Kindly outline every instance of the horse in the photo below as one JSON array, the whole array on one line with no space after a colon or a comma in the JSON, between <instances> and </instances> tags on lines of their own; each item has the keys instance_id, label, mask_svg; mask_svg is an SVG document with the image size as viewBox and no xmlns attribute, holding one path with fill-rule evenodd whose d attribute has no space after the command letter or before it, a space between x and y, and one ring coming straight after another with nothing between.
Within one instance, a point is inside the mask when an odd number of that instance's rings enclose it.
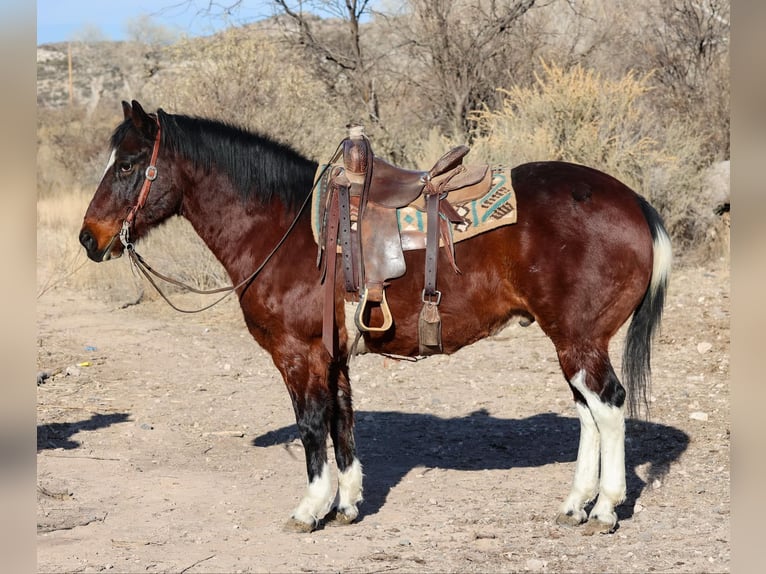
<instances>
[{"instance_id":1,"label":"horse","mask_svg":"<svg viewBox=\"0 0 766 574\"><path fill-rule=\"evenodd\" d=\"M78 240L95 263L117 258L159 224L178 214L187 219L227 272L236 289L245 323L254 340L269 353L289 393L306 458L307 488L285 526L305 533L330 523L347 524L357 520L363 496L363 467L356 453L349 365L351 330L346 327L342 281L337 281L334 294L335 332L339 351L331 354L323 343L323 295L315 240L306 206L318 166L288 145L222 121L165 112L147 113L137 101L122 102L124 119L112 134L110 160L85 214ZM646 410L652 340L661 321L672 259L670 238L657 211L646 200L614 177L585 166L555 160L516 165L510 172L519 214L517 223L495 229L453 245L461 274L452 271L441 248L438 282L441 293L442 352L449 354L499 331L511 321L536 322L553 343L580 422L579 445L571 489L558 508L555 523L608 534L618 528L615 507L625 500L625 412L634 417ZM387 286L388 302L395 315L394 326L385 332L364 332L362 341L368 352L408 357L418 355L418 322L422 284L423 250L406 251L407 272ZM609 361L609 341L630 318L623 355L624 388ZM331 437L337 473L336 489L328 460L327 435Z\"/></svg>"}]
</instances>

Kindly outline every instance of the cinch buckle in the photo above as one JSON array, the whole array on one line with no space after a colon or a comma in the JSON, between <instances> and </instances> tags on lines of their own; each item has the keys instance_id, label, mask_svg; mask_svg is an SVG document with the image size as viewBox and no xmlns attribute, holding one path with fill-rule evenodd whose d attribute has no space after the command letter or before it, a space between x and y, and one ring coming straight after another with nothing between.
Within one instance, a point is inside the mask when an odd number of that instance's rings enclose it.
<instances>
[{"instance_id":1,"label":"cinch buckle","mask_svg":"<svg viewBox=\"0 0 766 574\"><path fill-rule=\"evenodd\" d=\"M436 305L440 304L442 294L440 290L435 290L434 293L427 295L425 289L423 289L422 294L422 303L433 303ZM437 297L435 301L432 300L433 297Z\"/></svg>"}]
</instances>

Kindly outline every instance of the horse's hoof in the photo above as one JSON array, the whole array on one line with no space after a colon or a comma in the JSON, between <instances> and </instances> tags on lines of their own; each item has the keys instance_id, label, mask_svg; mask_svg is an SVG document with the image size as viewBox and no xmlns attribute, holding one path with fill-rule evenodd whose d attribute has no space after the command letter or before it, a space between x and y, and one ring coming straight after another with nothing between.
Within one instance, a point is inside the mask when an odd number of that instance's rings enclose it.
<instances>
[{"instance_id":1,"label":"horse's hoof","mask_svg":"<svg viewBox=\"0 0 766 574\"><path fill-rule=\"evenodd\" d=\"M557 516L555 521L557 525L572 527L578 526L583 523L587 521L587 514L582 510L578 512L570 511L566 513L559 513Z\"/></svg>"},{"instance_id":2,"label":"horse's hoof","mask_svg":"<svg viewBox=\"0 0 766 574\"><path fill-rule=\"evenodd\" d=\"M284 525L283 530L287 532L298 533L308 533L313 532L316 528L316 524L312 522L313 523L306 523L302 521L298 520L294 518L290 518Z\"/></svg>"},{"instance_id":3,"label":"horse's hoof","mask_svg":"<svg viewBox=\"0 0 766 574\"><path fill-rule=\"evenodd\" d=\"M334 508L325 518L325 523L329 526L344 526L352 523L358 518L358 512L353 514L344 512Z\"/></svg>"},{"instance_id":4,"label":"horse's hoof","mask_svg":"<svg viewBox=\"0 0 766 574\"><path fill-rule=\"evenodd\" d=\"M596 518L590 518L587 522L582 534L586 536L591 536L595 534L610 534L617 530L618 526L618 522L605 522Z\"/></svg>"}]
</instances>

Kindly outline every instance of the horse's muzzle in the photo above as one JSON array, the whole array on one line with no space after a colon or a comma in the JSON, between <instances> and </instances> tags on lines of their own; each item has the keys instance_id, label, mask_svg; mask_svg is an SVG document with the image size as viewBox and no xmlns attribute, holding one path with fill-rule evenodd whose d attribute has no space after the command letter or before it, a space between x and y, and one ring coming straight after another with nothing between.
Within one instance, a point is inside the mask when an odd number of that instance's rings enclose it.
<instances>
[{"instance_id":1,"label":"horse's muzzle","mask_svg":"<svg viewBox=\"0 0 766 574\"><path fill-rule=\"evenodd\" d=\"M83 227L79 235L79 240L81 244L85 249L87 254L90 259L96 262L106 261L113 258L117 258L122 255L122 251L113 252L113 248L118 237L115 234L104 249L99 249L98 241L91 231L87 227Z\"/></svg>"}]
</instances>

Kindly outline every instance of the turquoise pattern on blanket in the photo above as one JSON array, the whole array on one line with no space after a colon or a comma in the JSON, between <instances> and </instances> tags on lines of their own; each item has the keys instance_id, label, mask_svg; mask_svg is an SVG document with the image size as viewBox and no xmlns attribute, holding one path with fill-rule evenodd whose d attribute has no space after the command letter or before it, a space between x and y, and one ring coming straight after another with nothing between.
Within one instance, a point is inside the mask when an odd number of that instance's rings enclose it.
<instances>
[{"instance_id":1,"label":"turquoise pattern on blanket","mask_svg":"<svg viewBox=\"0 0 766 574\"><path fill-rule=\"evenodd\" d=\"M461 235L472 236L480 232L485 231L484 227L493 228L500 225L514 223L516 218L515 196L509 181L508 170L501 167L497 167L492 170L492 185L486 194L479 198L465 202L452 204L456 211L465 219L465 223L455 224L454 231L456 235L455 240L465 239ZM397 220L401 231L412 231L424 233L426 229L425 213L413 206L409 206L397 210Z\"/></svg>"}]
</instances>

